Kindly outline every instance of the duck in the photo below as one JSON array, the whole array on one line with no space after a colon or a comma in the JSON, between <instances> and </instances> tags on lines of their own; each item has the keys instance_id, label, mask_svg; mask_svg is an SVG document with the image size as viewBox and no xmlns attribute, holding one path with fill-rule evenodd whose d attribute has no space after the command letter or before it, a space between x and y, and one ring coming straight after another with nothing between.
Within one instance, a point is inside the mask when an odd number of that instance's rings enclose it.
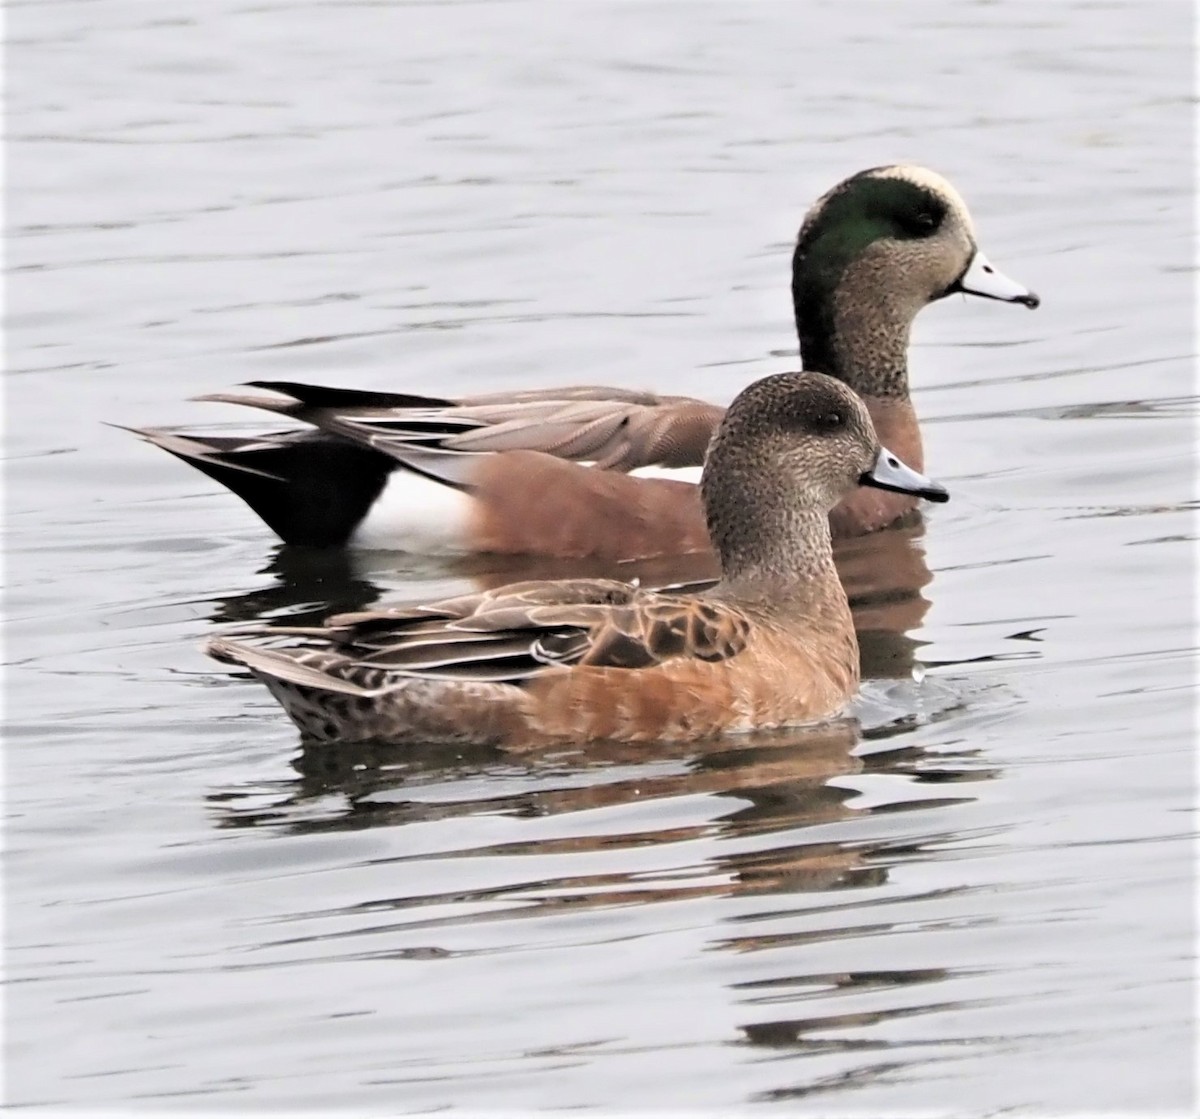
<instances>
[{"instance_id":1,"label":"duck","mask_svg":"<svg viewBox=\"0 0 1200 1119\"><path fill-rule=\"evenodd\" d=\"M254 406L309 427L245 438L160 429L129 429L231 489L287 544L456 554L485 553L620 562L711 551L696 477L724 407L688 397L592 386L506 392L457 399L257 380L244 386L259 391L209 394L198 399ZM863 398L882 439L918 471L925 468L922 440L909 389L907 354L912 323L922 307L956 292L1037 308L1040 297L995 268L979 247L971 214L954 185L933 170L905 163L859 171L828 190L806 213L792 256L792 293L802 366L840 379ZM912 495L859 489L848 495L831 515L835 538L871 533L909 517L919 503Z\"/></svg>"},{"instance_id":2,"label":"duck","mask_svg":"<svg viewBox=\"0 0 1200 1119\"><path fill-rule=\"evenodd\" d=\"M679 741L821 721L838 713L859 688L859 651L848 602L834 565L829 512L845 496L865 487L943 502L949 493L880 444L868 407L845 384L823 373L799 372L771 375L744 388L724 413L709 447L699 487L707 528L720 562L720 580L698 594L671 593L610 579L528 581L440 601L380 607L333 617L320 627L262 627L248 635L212 637L205 650L218 661L244 668L265 685L309 742L430 742L516 749L597 740L624 742Z\"/></svg>"}]
</instances>

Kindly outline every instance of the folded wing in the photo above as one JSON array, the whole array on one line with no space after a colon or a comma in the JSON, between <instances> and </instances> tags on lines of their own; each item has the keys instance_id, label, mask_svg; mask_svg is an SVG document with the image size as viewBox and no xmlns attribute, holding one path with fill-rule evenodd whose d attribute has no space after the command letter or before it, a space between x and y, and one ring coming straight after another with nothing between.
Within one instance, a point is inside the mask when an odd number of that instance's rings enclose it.
<instances>
[{"instance_id":1,"label":"folded wing","mask_svg":"<svg viewBox=\"0 0 1200 1119\"><path fill-rule=\"evenodd\" d=\"M296 383L262 381L248 385L277 395L215 393L201 399L251 406L285 415L393 457L407 466L415 454L428 468L430 455L458 456L515 450L531 450L624 472L647 466L682 467L701 465L711 434L725 409L691 398L586 386L467 398L456 402L437 398L320 387Z\"/></svg>"},{"instance_id":2,"label":"folded wing","mask_svg":"<svg viewBox=\"0 0 1200 1119\"><path fill-rule=\"evenodd\" d=\"M264 629L257 634L268 641L252 645L219 637L208 646L213 656L312 687L323 676L333 689L363 696L395 683L395 677L418 677L429 680L504 683L520 686L544 674L574 665L621 669L646 668L679 658L711 662L733 657L745 647L750 624L740 612L715 600L656 593L609 580L577 580L552 583L532 582L428 604L407 605L336 616L319 629ZM269 649L282 640L287 648Z\"/></svg>"}]
</instances>

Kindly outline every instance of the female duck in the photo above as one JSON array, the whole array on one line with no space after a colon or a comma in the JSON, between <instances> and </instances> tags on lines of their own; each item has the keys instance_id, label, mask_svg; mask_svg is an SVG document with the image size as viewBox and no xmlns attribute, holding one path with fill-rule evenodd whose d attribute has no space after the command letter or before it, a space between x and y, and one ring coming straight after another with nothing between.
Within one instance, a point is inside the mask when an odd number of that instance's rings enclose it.
<instances>
[{"instance_id":1,"label":"female duck","mask_svg":"<svg viewBox=\"0 0 1200 1119\"><path fill-rule=\"evenodd\" d=\"M694 596L653 592L610 580L528 582L435 603L386 608L332 618L326 628L266 631L302 640L284 649L214 638L207 651L219 660L244 666L265 684L306 736L320 740L415 740L522 746L603 738L630 741L681 739L806 722L835 714L858 689L859 656L849 608L833 564L828 512L845 496L865 486L944 502L948 494L880 446L867 408L845 385L820 373L774 375L751 385L730 406L711 445L700 484L707 524L723 573L711 590Z\"/></svg>"},{"instance_id":2,"label":"female duck","mask_svg":"<svg viewBox=\"0 0 1200 1119\"><path fill-rule=\"evenodd\" d=\"M241 496L285 542L296 544L630 559L709 550L699 493L691 482L636 476L644 468L698 468L724 408L693 399L590 387L496 394L457 401L276 382L256 382L277 395L220 395L209 398L253 405L311 424L318 430L239 439L147 430L139 434L200 469ZM837 185L813 205L802 226L793 258L792 292L803 366L837 377L864 398L882 440L917 469L924 469L920 432L909 396L906 356L913 319L925 305L955 291L1037 307L1037 296L997 272L978 248L971 218L958 192L942 177L920 167L894 166L863 171ZM859 534L889 525L917 506L912 495L858 492L841 505L832 520L835 536Z\"/></svg>"}]
</instances>

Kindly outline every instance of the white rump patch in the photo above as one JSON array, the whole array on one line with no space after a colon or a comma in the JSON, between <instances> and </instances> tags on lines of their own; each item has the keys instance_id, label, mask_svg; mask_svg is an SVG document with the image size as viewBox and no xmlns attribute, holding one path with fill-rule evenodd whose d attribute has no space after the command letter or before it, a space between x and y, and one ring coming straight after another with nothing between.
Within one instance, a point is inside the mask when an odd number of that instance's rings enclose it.
<instances>
[{"instance_id":1,"label":"white rump patch","mask_svg":"<svg viewBox=\"0 0 1200 1119\"><path fill-rule=\"evenodd\" d=\"M472 498L456 488L436 482L407 470L397 469L390 474L383 489L351 537L348 545L354 548L368 550L396 550L428 554L460 553L468 550L467 536Z\"/></svg>"},{"instance_id":2,"label":"white rump patch","mask_svg":"<svg viewBox=\"0 0 1200 1119\"><path fill-rule=\"evenodd\" d=\"M642 478L659 478L692 483L699 483L703 467L699 466L672 468L662 466L652 465L635 469L629 472L631 476Z\"/></svg>"}]
</instances>

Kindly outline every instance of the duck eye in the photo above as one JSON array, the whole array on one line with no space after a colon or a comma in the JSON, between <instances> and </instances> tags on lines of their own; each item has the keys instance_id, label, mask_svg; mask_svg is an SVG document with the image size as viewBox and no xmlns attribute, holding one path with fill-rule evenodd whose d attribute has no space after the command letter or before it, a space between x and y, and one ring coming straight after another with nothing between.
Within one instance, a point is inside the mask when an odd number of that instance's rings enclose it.
<instances>
[{"instance_id":1,"label":"duck eye","mask_svg":"<svg viewBox=\"0 0 1200 1119\"><path fill-rule=\"evenodd\" d=\"M899 222L906 232L914 236L922 236L930 234L940 226L943 215L937 210L925 207L906 213Z\"/></svg>"},{"instance_id":2,"label":"duck eye","mask_svg":"<svg viewBox=\"0 0 1200 1119\"><path fill-rule=\"evenodd\" d=\"M839 429L845 425L846 417L842 411L833 409L827 412L818 414L815 418L815 426L818 431L831 432Z\"/></svg>"}]
</instances>

